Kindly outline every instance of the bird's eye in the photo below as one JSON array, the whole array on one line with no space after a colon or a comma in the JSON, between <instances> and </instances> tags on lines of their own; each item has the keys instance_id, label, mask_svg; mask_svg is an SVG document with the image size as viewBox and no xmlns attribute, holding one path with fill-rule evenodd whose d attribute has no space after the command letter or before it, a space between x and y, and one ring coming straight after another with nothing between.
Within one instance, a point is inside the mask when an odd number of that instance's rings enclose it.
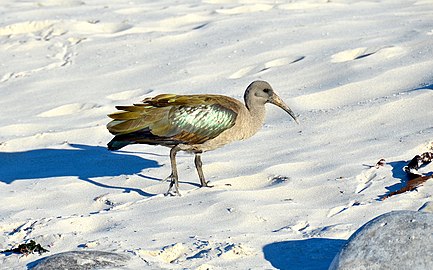
<instances>
[{"instance_id":1,"label":"bird's eye","mask_svg":"<svg viewBox=\"0 0 433 270\"><path fill-rule=\"evenodd\" d=\"M263 92L268 93L272 90L269 89L264 89Z\"/></svg>"}]
</instances>

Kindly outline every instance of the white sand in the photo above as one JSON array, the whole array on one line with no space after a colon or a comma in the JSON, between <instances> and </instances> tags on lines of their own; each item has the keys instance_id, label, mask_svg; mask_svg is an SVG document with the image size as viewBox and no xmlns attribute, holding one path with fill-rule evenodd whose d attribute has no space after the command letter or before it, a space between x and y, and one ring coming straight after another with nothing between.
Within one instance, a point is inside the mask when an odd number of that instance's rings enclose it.
<instances>
[{"instance_id":1,"label":"white sand","mask_svg":"<svg viewBox=\"0 0 433 270\"><path fill-rule=\"evenodd\" d=\"M131 254L129 269L274 269L325 269L341 243L362 224L379 214L398 209L415 210L432 199L433 181L429 181L414 191L394 196L384 201L376 200L388 192L387 187L399 185L404 177L401 167L415 155L431 149L433 140L433 2L425 0L329 1L243 1L221 0L193 1L159 1L45 0L33 1L3 0L0 9L0 153L0 249L10 248L31 238L54 253L72 250L93 249ZM269 104L265 127L252 138L203 155L204 172L215 188L199 189L192 156L182 153L177 156L183 197L164 197L168 184L159 181L171 173L167 148L142 145L129 146L118 152L108 152L104 147L112 137L104 127L115 105L126 105L159 93L216 93L241 98L247 85L255 79L266 79L300 117L301 125L297 125L281 110ZM41 258L36 255L0 255L1 269L26 269L26 264ZM373 165L383 157L388 164L377 169L363 165ZM433 165L428 165L423 172L433 172Z\"/></svg>"}]
</instances>

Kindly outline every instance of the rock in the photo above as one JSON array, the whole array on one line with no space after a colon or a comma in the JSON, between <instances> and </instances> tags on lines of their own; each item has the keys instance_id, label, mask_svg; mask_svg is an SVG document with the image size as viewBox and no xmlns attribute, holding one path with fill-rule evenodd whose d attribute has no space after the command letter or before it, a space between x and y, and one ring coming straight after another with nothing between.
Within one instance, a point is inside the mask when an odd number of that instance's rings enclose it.
<instances>
[{"instance_id":1,"label":"rock","mask_svg":"<svg viewBox=\"0 0 433 270\"><path fill-rule=\"evenodd\" d=\"M343 270L347 269L356 270L366 269L370 270L381 269L405 269L418 270L433 269L433 214L425 212L407 211L394 211L379 216L368 222L355 232L334 259L329 269L332 270Z\"/></svg>"},{"instance_id":2,"label":"rock","mask_svg":"<svg viewBox=\"0 0 433 270\"><path fill-rule=\"evenodd\" d=\"M41 259L29 265L29 269L36 270L51 270L66 269L83 270L100 269L112 267L120 267L125 265L130 258L126 255L108 252L98 251L70 251L52 255Z\"/></svg>"}]
</instances>

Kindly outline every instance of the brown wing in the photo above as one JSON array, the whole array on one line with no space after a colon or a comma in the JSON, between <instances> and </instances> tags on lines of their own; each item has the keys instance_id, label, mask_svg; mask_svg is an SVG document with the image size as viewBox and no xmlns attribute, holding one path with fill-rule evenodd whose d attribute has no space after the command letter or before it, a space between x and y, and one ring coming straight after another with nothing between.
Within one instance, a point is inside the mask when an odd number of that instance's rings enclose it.
<instances>
[{"instance_id":1,"label":"brown wing","mask_svg":"<svg viewBox=\"0 0 433 270\"><path fill-rule=\"evenodd\" d=\"M108 115L114 120L107 124L108 130L115 135L116 141L122 141L127 144L132 143L139 143L172 145L181 143L184 144L197 144L202 143L217 136L234 125L237 115L239 102L228 97L216 95L180 95L165 94L154 97L145 99L142 103L131 106L116 106L121 111Z\"/></svg>"}]
</instances>

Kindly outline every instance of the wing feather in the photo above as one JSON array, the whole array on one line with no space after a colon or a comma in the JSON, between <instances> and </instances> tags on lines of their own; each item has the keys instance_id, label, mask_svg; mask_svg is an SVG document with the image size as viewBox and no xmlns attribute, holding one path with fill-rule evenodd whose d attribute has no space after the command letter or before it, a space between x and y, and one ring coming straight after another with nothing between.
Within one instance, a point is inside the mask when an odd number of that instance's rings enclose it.
<instances>
[{"instance_id":1,"label":"wing feather","mask_svg":"<svg viewBox=\"0 0 433 270\"><path fill-rule=\"evenodd\" d=\"M141 113L139 112L117 112L113 113L108 115L108 116L113 119L118 120L124 120L137 119L141 117Z\"/></svg>"},{"instance_id":2,"label":"wing feather","mask_svg":"<svg viewBox=\"0 0 433 270\"><path fill-rule=\"evenodd\" d=\"M107 126L109 131L123 140L129 140L133 143L164 144L199 144L204 142L217 136L224 131L232 127L235 123L239 107L239 102L228 97L216 95L185 95L164 94L151 98L145 98L142 103L131 106L116 106L120 111L110 114L109 117L113 119Z\"/></svg>"}]
</instances>

